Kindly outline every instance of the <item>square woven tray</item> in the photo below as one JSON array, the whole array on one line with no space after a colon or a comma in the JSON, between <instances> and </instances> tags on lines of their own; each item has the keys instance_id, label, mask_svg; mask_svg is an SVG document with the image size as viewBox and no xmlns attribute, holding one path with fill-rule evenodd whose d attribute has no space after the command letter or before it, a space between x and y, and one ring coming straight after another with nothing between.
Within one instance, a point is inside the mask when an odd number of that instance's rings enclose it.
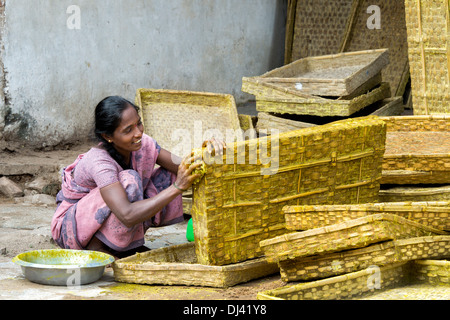
<instances>
[{"instance_id":1,"label":"square woven tray","mask_svg":"<svg viewBox=\"0 0 450 320\"><path fill-rule=\"evenodd\" d=\"M227 130L235 130L240 129L240 123L233 95L201 92L147 89L138 89L136 93L136 103L140 108L145 132L156 140L161 147L175 154L180 157L184 157L193 148L199 148L204 140L214 137L226 142Z\"/></svg>"},{"instance_id":2,"label":"square woven tray","mask_svg":"<svg viewBox=\"0 0 450 320\"><path fill-rule=\"evenodd\" d=\"M329 278L303 283L293 285L289 285L275 289L257 293L257 299L262 300L335 300L356 298L380 290L405 284L408 280L409 264L403 262L382 267L378 269L368 269ZM375 278L374 271L379 271L379 289L371 280ZM367 285L372 283L372 286Z\"/></svg>"},{"instance_id":3,"label":"square woven tray","mask_svg":"<svg viewBox=\"0 0 450 320\"><path fill-rule=\"evenodd\" d=\"M381 175L381 163L384 150L384 123L375 116L341 121L325 125L280 134L229 145L221 163L214 162L206 165L206 174L194 188L192 214L196 244L197 256L201 264L222 265L239 262L263 255L258 242L286 233L282 207L289 205L326 203L354 203L377 202L379 189L378 179Z\"/></svg>"},{"instance_id":4,"label":"square woven tray","mask_svg":"<svg viewBox=\"0 0 450 320\"><path fill-rule=\"evenodd\" d=\"M132 256L118 260L113 263L113 267L115 280L121 282L143 284L178 285L217 287L224 288L279 272L278 266L267 262L264 258L260 258L236 264L225 266L209 266L198 264L195 253L194 243L189 243L158 249L143 253L138 253Z\"/></svg>"},{"instance_id":5,"label":"square woven tray","mask_svg":"<svg viewBox=\"0 0 450 320\"><path fill-rule=\"evenodd\" d=\"M338 97L351 95L359 88L374 77L380 74L381 70L389 64L388 50L384 49L353 52L303 58L282 67L275 69L257 77L248 78L244 77L242 82L254 82L261 86L268 86L276 90L293 94L301 94L321 96L333 96Z\"/></svg>"},{"instance_id":6,"label":"square woven tray","mask_svg":"<svg viewBox=\"0 0 450 320\"><path fill-rule=\"evenodd\" d=\"M437 229L450 231L450 201L445 201L423 202L399 202L371 203L348 205L343 205L287 206L283 208L286 221L286 228L289 230L307 230L343 222L374 214L378 214L383 213L397 215L409 220Z\"/></svg>"},{"instance_id":7,"label":"square woven tray","mask_svg":"<svg viewBox=\"0 0 450 320\"><path fill-rule=\"evenodd\" d=\"M389 84L384 82L378 86L365 88L360 95L341 97L336 99L317 96L309 96L305 95L301 97L290 92L278 92L272 88L268 87L268 83L263 87L261 82L252 83L248 82L243 82L242 91L255 94L256 98L256 110L262 112L286 114L307 115L319 116L323 117L328 116L335 116L348 117L360 110L376 102L390 97L390 91Z\"/></svg>"},{"instance_id":8,"label":"square woven tray","mask_svg":"<svg viewBox=\"0 0 450 320\"><path fill-rule=\"evenodd\" d=\"M368 268L373 265L382 266L400 262L422 259L441 259L450 258L450 236L429 236L390 241L371 245L367 247L317 256L305 257L291 260L281 261L279 263L281 278L285 282L294 281L309 281L315 279L325 278L362 270Z\"/></svg>"},{"instance_id":9,"label":"square woven tray","mask_svg":"<svg viewBox=\"0 0 450 320\"><path fill-rule=\"evenodd\" d=\"M274 114L263 112L258 113L257 129L260 134L268 133L275 129L281 132L286 132L315 126L339 120L339 117L330 117L326 118L322 117L302 116L295 116L296 120L286 119L278 114ZM381 100L370 106L361 110L351 117L355 117L372 115L381 116L397 116L402 114L404 110L403 99L402 97L395 97ZM366 109L371 109L367 113Z\"/></svg>"},{"instance_id":10,"label":"square woven tray","mask_svg":"<svg viewBox=\"0 0 450 320\"><path fill-rule=\"evenodd\" d=\"M289 233L267 240L261 241L260 245L263 249L266 257L269 262L276 262L315 255L321 255L339 251L365 247L372 244L388 240L393 240L434 235L446 235L446 232L420 224L416 222L408 220L396 215L384 214L375 214L323 227L300 232Z\"/></svg>"},{"instance_id":11,"label":"square woven tray","mask_svg":"<svg viewBox=\"0 0 450 320\"><path fill-rule=\"evenodd\" d=\"M380 118L387 123L386 148L383 163L383 184L413 184L450 183L450 116L446 115L436 115L432 116L414 116L384 117Z\"/></svg>"}]
</instances>

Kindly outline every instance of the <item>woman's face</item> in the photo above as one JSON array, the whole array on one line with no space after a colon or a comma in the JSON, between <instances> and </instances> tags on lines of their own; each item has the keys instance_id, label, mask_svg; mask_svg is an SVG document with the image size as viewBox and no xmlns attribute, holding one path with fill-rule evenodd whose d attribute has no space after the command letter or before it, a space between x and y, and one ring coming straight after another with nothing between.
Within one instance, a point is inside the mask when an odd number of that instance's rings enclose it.
<instances>
[{"instance_id":1,"label":"woman's face","mask_svg":"<svg viewBox=\"0 0 450 320\"><path fill-rule=\"evenodd\" d=\"M144 130L142 121L135 108L131 105L123 111L120 124L119 125L114 132L112 136L107 139L111 140L114 146L118 152L124 156L126 160L129 160L130 153L133 151L136 151L140 149L142 145L141 140Z\"/></svg>"}]
</instances>

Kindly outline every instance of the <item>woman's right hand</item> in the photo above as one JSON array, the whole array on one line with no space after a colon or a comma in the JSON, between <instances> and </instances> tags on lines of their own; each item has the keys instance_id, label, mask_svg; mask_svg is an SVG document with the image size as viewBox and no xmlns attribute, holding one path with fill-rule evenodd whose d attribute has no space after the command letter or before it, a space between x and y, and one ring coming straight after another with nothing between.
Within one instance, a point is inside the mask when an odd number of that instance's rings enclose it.
<instances>
[{"instance_id":1,"label":"woman's right hand","mask_svg":"<svg viewBox=\"0 0 450 320\"><path fill-rule=\"evenodd\" d=\"M201 155L196 155L192 152L190 155L183 158L178 168L177 177L175 183L178 188L184 190L188 190L196 179L201 177L201 174L192 174L193 171L204 164Z\"/></svg>"}]
</instances>

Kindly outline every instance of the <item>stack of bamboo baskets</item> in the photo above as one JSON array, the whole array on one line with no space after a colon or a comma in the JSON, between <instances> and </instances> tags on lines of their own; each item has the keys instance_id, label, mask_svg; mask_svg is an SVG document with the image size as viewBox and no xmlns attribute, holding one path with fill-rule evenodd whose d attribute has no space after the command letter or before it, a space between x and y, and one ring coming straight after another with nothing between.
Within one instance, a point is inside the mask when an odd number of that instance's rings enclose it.
<instances>
[{"instance_id":1,"label":"stack of bamboo baskets","mask_svg":"<svg viewBox=\"0 0 450 320\"><path fill-rule=\"evenodd\" d=\"M449 3L445 0L430 1L424 0L405 0L405 12L407 32L408 52L411 75L411 82L414 117L386 118L388 126L387 152L383 168L384 172L382 183L388 185L380 190L380 201L405 201L417 199L431 201L450 200L450 145L450 87L450 52L449 48L450 34L450 20Z\"/></svg>"},{"instance_id":2,"label":"stack of bamboo baskets","mask_svg":"<svg viewBox=\"0 0 450 320\"><path fill-rule=\"evenodd\" d=\"M192 213L196 245L197 258L201 263L215 265L231 264L261 256L263 253L259 245L260 241L286 233L283 214L281 210L283 206L296 204L343 203L362 203L376 201L378 196L382 157L384 153L385 123L374 116L356 119L345 120L321 126L289 132L237 143L227 146L227 152L224 159L207 165L207 172L200 182L195 186Z\"/></svg>"},{"instance_id":3,"label":"stack of bamboo baskets","mask_svg":"<svg viewBox=\"0 0 450 320\"><path fill-rule=\"evenodd\" d=\"M353 298L376 289L408 283L411 278L432 283L449 284L448 261L437 261L450 257L450 183L450 116L441 113L448 113L449 60L448 41L449 1L406 0L402 2L382 1L382 14L398 14L398 7L405 11L408 30L409 60L404 61L405 45L401 43L361 50L362 39L353 30L365 21L360 14L368 1L358 0L351 1L328 1L347 13L334 20L345 32L343 38L337 41L338 54L308 49L309 53L293 62L295 42L290 43L291 54L286 56L287 65L257 77L243 78L242 90L255 95L258 113L258 129L276 129L281 133L228 144L226 154L206 164L206 173L193 190L192 216L194 223L195 243L157 250L117 261L114 266L116 280L135 283L200 285L226 287L280 271L282 280L295 284L258 294L259 299L332 299ZM155 113L167 113L167 107L182 103L188 115L195 108L216 107L232 121L225 127L252 127L247 118L238 118L231 96L146 90L141 92L150 105L164 106ZM403 98L410 63L414 116L394 117L404 111ZM323 0L290 0L290 19L287 27L297 28L292 19L292 9L325 5ZM387 38L385 32L373 38L404 40L394 32ZM389 65L388 53L392 50L395 65ZM397 186L380 190L380 185ZM435 184L435 188L424 187L423 184ZM154 116L143 115L144 122ZM211 122L206 112L206 122ZM157 128L155 134L164 132Z\"/></svg>"},{"instance_id":4,"label":"stack of bamboo baskets","mask_svg":"<svg viewBox=\"0 0 450 320\"><path fill-rule=\"evenodd\" d=\"M449 1L405 0L405 4L409 61L410 65L414 116L390 116L380 118L387 123L386 151L383 162L383 188L380 192L380 203L369 203L357 205L287 206L283 208L288 229L295 232L260 242L270 262L278 262L283 281L303 282L258 294L259 299L333 299L352 298L375 289L370 284L376 271L380 273L378 278L383 288L405 284L412 280L426 281L433 284L449 284L448 260L438 261L450 258L450 242L449 162L450 158L449 75ZM377 242L373 235L383 236L384 231L379 229L382 218L399 222L405 228L413 222L426 233L405 235L404 239L394 237ZM288 131L295 126L307 127L309 123L285 122ZM308 0L290 1L291 6L301 8ZM353 9L357 11L363 1L354 1ZM291 54L300 52L291 42ZM372 225L360 225L368 219L372 220ZM268 115L262 115L266 126ZM373 219L378 220L376 228ZM359 245L354 240L361 241Z\"/></svg>"},{"instance_id":5,"label":"stack of bamboo baskets","mask_svg":"<svg viewBox=\"0 0 450 320\"><path fill-rule=\"evenodd\" d=\"M396 203L349 205L287 206L283 208L286 218L286 227L294 232L260 242L269 261L279 263L282 280L290 282L287 286L257 294L259 299L347 299L356 298L376 290L399 286L418 281L446 285L450 284L448 271L444 269L448 262L438 260L450 258L450 233L445 230L450 230L450 202L424 203ZM427 268L433 270L439 270L433 274L427 273ZM378 286L373 285L373 281L378 282Z\"/></svg>"},{"instance_id":6,"label":"stack of bamboo baskets","mask_svg":"<svg viewBox=\"0 0 450 320\"><path fill-rule=\"evenodd\" d=\"M275 129L282 132L305 127L332 122L341 119L369 115L383 115L398 114L403 112L403 105L400 98L390 99L391 93L389 83L383 82L381 72L389 63L388 49L379 49L303 58L289 64L256 77L244 77L242 81L242 91L252 94L256 97L256 108L259 113L257 127L259 131Z\"/></svg>"}]
</instances>

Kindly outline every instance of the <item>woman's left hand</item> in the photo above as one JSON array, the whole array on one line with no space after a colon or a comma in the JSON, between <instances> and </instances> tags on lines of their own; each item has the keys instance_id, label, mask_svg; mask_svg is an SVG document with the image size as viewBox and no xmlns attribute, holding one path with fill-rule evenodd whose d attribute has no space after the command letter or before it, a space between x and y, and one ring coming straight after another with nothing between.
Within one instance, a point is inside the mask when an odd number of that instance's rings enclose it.
<instances>
[{"instance_id":1,"label":"woman's left hand","mask_svg":"<svg viewBox=\"0 0 450 320\"><path fill-rule=\"evenodd\" d=\"M226 143L220 140L216 140L215 138L212 138L208 140L203 141L202 148L206 148L209 154L214 155L218 155L220 156L224 154L224 150L226 149Z\"/></svg>"}]
</instances>

